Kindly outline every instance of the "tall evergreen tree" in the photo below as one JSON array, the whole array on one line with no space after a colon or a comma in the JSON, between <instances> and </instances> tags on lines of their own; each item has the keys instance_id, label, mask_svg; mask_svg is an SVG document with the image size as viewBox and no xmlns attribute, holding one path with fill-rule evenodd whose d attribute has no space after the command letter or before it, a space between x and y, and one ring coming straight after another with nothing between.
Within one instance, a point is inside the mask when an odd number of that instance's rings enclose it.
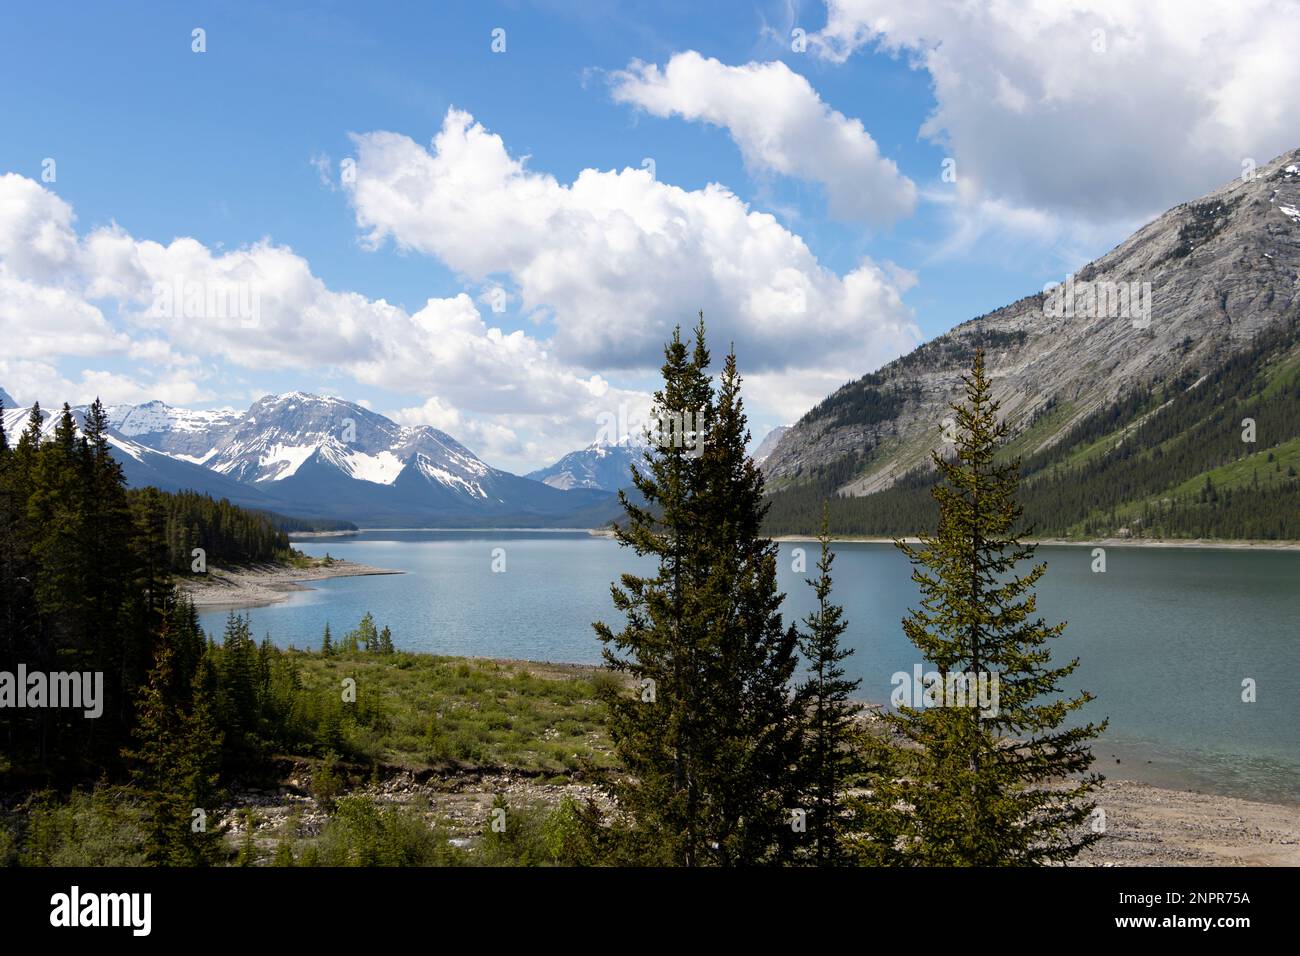
<instances>
[{"instance_id":1,"label":"tall evergreen tree","mask_svg":"<svg viewBox=\"0 0 1300 956\"><path fill-rule=\"evenodd\" d=\"M800 650L809 671L794 693L796 708L804 722L800 767L801 807L809 813L810 860L820 866L840 865L848 861L844 848L848 832L854 828L847 790L854 777L864 771L863 738L855 718L860 707L851 700L861 681L847 678L842 662L854 652L839 642L847 626L841 607L831 602L833 553L830 548L828 512L824 508L819 538L820 552L817 577L806 582L815 590L817 608L803 620L805 630L800 634Z\"/></svg>"},{"instance_id":2,"label":"tall evergreen tree","mask_svg":"<svg viewBox=\"0 0 1300 956\"><path fill-rule=\"evenodd\" d=\"M632 473L641 502L620 491L626 518L614 531L621 544L658 560L658 572L649 577L626 574L610 589L615 607L627 620L618 633L602 622L595 625L607 666L633 678L634 694L607 691L613 739L629 776L615 787L621 804L635 820L632 838L646 861L686 865L755 863L771 859L780 840L784 814L783 775L790 763L793 732L787 682L795 666L794 637L782 627L775 581L776 545L758 535L763 513L761 475L744 451L748 438L734 356L729 357L716 400L708 372L709 358L701 317L690 352L677 329L664 351L663 386L655 395L660 438Z\"/></svg>"},{"instance_id":3,"label":"tall evergreen tree","mask_svg":"<svg viewBox=\"0 0 1300 956\"><path fill-rule=\"evenodd\" d=\"M142 793L145 807L146 856L154 865L189 866L216 863L222 855L222 831L217 793L218 770L222 737L214 718L206 682L194 680L190 701L183 700L183 683L175 665L175 653L169 641L159 642L154 667L138 696L134 747L125 754L132 769L132 785Z\"/></svg>"},{"instance_id":4,"label":"tall evergreen tree","mask_svg":"<svg viewBox=\"0 0 1300 956\"><path fill-rule=\"evenodd\" d=\"M1062 726L1093 697L1086 693L1058 699L1061 681L1075 670L1079 660L1053 667L1047 641L1061 634L1065 624L1047 625L1036 613L1034 587L1047 568L1040 562L1021 575L1016 568L1033 559L1035 548L1019 542L1016 529L1022 514L1016 498L1020 462L996 463L995 454L1007 436L979 350L964 382L965 402L952 405L958 430L955 459L932 455L943 482L934 489L940 512L937 533L922 537L919 546L896 542L914 564L913 578L923 597L902 624L908 637L938 672L943 686L959 687L964 676L970 696L981 678L997 689L997 706L925 706L921 700L886 717L890 728L908 744L892 751L893 772L882 776L867 805L868 832L863 851L868 860L915 865L1015 865L1067 860L1100 837L1083 826L1095 805L1088 800L1101 778L1089 771L1093 758L1088 744L1106 725Z\"/></svg>"},{"instance_id":5,"label":"tall evergreen tree","mask_svg":"<svg viewBox=\"0 0 1300 956\"><path fill-rule=\"evenodd\" d=\"M251 636L251 620L232 611L228 616L218 657L217 673L220 687L219 702L220 725L225 729L227 746L222 754L228 769L254 759L261 745L258 733L260 726L259 672L258 649Z\"/></svg>"}]
</instances>

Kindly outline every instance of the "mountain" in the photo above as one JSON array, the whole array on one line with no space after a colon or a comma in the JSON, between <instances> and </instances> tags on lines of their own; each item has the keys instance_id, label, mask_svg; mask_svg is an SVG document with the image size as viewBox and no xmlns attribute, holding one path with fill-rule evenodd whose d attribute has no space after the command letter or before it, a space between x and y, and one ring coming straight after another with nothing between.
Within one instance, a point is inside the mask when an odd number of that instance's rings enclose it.
<instances>
[{"instance_id":1,"label":"mountain","mask_svg":"<svg viewBox=\"0 0 1300 956\"><path fill-rule=\"evenodd\" d=\"M561 490L580 488L614 491L631 487L630 470L633 463L640 463L645 450L643 446L624 441L618 444L599 442L580 450L568 453L552 465L530 473L526 476ZM756 448L753 456L756 463L761 464L768 456L789 427L779 426L768 433Z\"/></svg>"},{"instance_id":2,"label":"mountain","mask_svg":"<svg viewBox=\"0 0 1300 956\"><path fill-rule=\"evenodd\" d=\"M281 505L254 487L243 484L195 464L148 447L110 428L108 439L113 456L121 466L128 485L132 487L153 486L165 491L191 490L230 500L233 504L262 509L273 509ZM30 413L30 408L10 408L6 402L3 424L10 443L15 442L25 426ZM58 420L50 409L42 407L42 432L45 437L51 436ZM84 422L84 406L71 410L79 430Z\"/></svg>"},{"instance_id":3,"label":"mountain","mask_svg":"<svg viewBox=\"0 0 1300 956\"><path fill-rule=\"evenodd\" d=\"M563 491L575 489L594 489L612 492L631 486L630 470L633 463L641 462L645 447L625 442L620 444L596 443L587 448L569 453L548 467L529 473L526 477Z\"/></svg>"},{"instance_id":4,"label":"mountain","mask_svg":"<svg viewBox=\"0 0 1300 956\"><path fill-rule=\"evenodd\" d=\"M0 388L0 400L6 410L17 407L18 403L14 400L10 394L2 388Z\"/></svg>"},{"instance_id":5,"label":"mountain","mask_svg":"<svg viewBox=\"0 0 1300 956\"><path fill-rule=\"evenodd\" d=\"M794 424L763 464L773 496L772 530L806 530L827 495L842 528L892 533L916 531L929 519L930 451L944 447L945 420L976 347L985 348L987 366L1012 435L1008 455L1021 455L1027 508L1043 533L1098 534L1161 528L1161 533L1277 537L1296 524L1295 488L1286 470L1300 452L1300 353L1294 329L1300 307L1300 154L1297 149L1198 200L1176 206L1073 276L1062 288L1035 294L974 319L831 394ZM1225 504L1219 491L1259 481L1257 498ZM1247 417L1259 426L1256 442L1241 441Z\"/></svg>"},{"instance_id":6,"label":"mountain","mask_svg":"<svg viewBox=\"0 0 1300 956\"><path fill-rule=\"evenodd\" d=\"M237 427L242 416L233 411L193 411L174 407L157 400L138 405L117 405L106 408L110 425L117 433L154 449L195 464L205 464L206 456L218 445L225 434Z\"/></svg>"},{"instance_id":7,"label":"mountain","mask_svg":"<svg viewBox=\"0 0 1300 956\"><path fill-rule=\"evenodd\" d=\"M198 491L220 486L225 497L287 515L336 518L372 525L459 526L498 525L583 527L602 524L617 511L614 496L595 488L578 489L575 495L490 467L448 434L433 428L402 426L359 405L337 398L293 392L259 399L246 412L185 410L157 402L116 406L108 410L113 439L122 441L129 481L176 488L178 482L190 481Z\"/></svg>"},{"instance_id":8,"label":"mountain","mask_svg":"<svg viewBox=\"0 0 1300 956\"><path fill-rule=\"evenodd\" d=\"M754 451L752 458L756 464L762 465L776 448L781 439L789 430L789 426L781 425L769 431Z\"/></svg>"}]
</instances>

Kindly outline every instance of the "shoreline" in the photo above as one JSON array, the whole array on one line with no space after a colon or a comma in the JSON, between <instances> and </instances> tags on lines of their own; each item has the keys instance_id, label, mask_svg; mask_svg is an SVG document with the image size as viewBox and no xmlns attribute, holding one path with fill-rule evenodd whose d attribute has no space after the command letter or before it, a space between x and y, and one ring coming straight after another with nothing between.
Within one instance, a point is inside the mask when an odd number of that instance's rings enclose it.
<instances>
[{"instance_id":1,"label":"shoreline","mask_svg":"<svg viewBox=\"0 0 1300 956\"><path fill-rule=\"evenodd\" d=\"M330 565L318 564L304 569L281 565L255 565L237 568L211 567L202 578L192 577L181 579L177 584L198 610L246 608L268 606L287 600L295 593L312 589L301 582L341 577L400 574L404 571L380 568L335 558Z\"/></svg>"},{"instance_id":2,"label":"shoreline","mask_svg":"<svg viewBox=\"0 0 1300 956\"><path fill-rule=\"evenodd\" d=\"M1024 544L1058 547L1095 547L1287 552L1300 550L1300 541L1293 540L1211 539L1182 539L1114 537L1081 540L1056 537L1022 538ZM358 529L354 531L294 532L289 534L290 540L306 540L354 537L363 534L380 532L505 533L541 533L584 534L599 538L614 538L614 533L609 528L565 528L555 527L535 528L513 527L456 528L376 527ZM890 536L852 535L831 535L831 542L879 544L892 544L896 539ZM770 540L781 543L802 543L818 541L817 535L808 534L771 535ZM899 539L909 544L918 544L920 539L915 536L904 536Z\"/></svg>"},{"instance_id":3,"label":"shoreline","mask_svg":"<svg viewBox=\"0 0 1300 956\"><path fill-rule=\"evenodd\" d=\"M1300 866L1300 807L1203 793L1198 791L1164 788L1134 780L1107 779L1096 794L1096 806L1104 812L1105 837L1083 852L1072 866Z\"/></svg>"},{"instance_id":4,"label":"shoreline","mask_svg":"<svg viewBox=\"0 0 1300 956\"><path fill-rule=\"evenodd\" d=\"M1283 552L1300 551L1300 541L1279 541L1257 540L1105 538L1088 540L1079 540L1059 538L1027 538L1021 540L1028 545L1057 547L1106 548L1133 548ZM831 542L883 544L893 544L895 538L875 536L833 536ZM770 539L777 542L818 542L818 537L809 535L779 535ZM921 540L913 535L897 539L909 544L917 544Z\"/></svg>"}]
</instances>

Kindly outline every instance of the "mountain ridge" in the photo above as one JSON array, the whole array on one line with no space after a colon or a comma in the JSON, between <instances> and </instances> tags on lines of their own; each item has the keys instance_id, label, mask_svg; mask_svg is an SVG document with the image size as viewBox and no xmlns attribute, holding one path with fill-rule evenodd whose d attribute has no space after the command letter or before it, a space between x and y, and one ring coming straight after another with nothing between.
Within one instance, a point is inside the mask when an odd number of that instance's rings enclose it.
<instances>
[{"instance_id":1,"label":"mountain ridge","mask_svg":"<svg viewBox=\"0 0 1300 956\"><path fill-rule=\"evenodd\" d=\"M335 518L377 526L428 523L432 526L498 525L580 527L602 524L616 512L614 496L595 489L579 489L575 495L489 466L451 436L429 426L405 426L347 400L296 391L260 398L245 412L187 410L156 401L108 408L109 440L132 485L152 484L167 490L196 490L294 517ZM16 409L5 413L6 430L20 431L30 409Z\"/></svg>"},{"instance_id":2,"label":"mountain ridge","mask_svg":"<svg viewBox=\"0 0 1300 956\"><path fill-rule=\"evenodd\" d=\"M1008 453L1023 457L1028 484L1052 471L1076 470L1100 462L1114 475L1125 456L1159 461L1172 482L1167 504L1185 498L1182 482L1226 466L1233 450L1220 440L1230 429L1223 410L1269 407L1269 448L1290 441L1290 407L1269 403L1289 389L1289 368L1297 347L1290 330L1300 305L1300 154L1296 149L1197 200L1176 205L1069 278L1069 285L1030 295L962 324L831 394L797 421L763 465L774 495L773 528L780 531L809 523L807 509L794 501L813 493L839 501L832 509L888 533L920 531L924 509L910 493L929 486L931 452L951 453L945 422L975 348L983 346L994 392L1011 432ZM1115 499L1107 488L1087 486L1120 520L1153 503L1145 498ZM1054 532L1117 531L1121 525L1075 510L1071 522L1053 527ZM885 515L873 513L888 499L917 526L890 525ZM1122 286L1146 309L1117 309L1113 292ZM1065 291L1091 290L1072 310L1061 309ZM1038 519L1064 522L1065 515L1040 502ZM1200 395L1223 388L1218 407L1206 406ZM1181 445L1195 433L1206 446L1193 454ZM868 499L884 494L878 505L846 505L844 498ZM1233 364L1247 354L1255 364L1248 375ZM1185 431L1172 435L1163 424L1176 419ZM1159 433L1161 446L1142 444ZM1205 431L1213 418L1218 432Z\"/></svg>"}]
</instances>

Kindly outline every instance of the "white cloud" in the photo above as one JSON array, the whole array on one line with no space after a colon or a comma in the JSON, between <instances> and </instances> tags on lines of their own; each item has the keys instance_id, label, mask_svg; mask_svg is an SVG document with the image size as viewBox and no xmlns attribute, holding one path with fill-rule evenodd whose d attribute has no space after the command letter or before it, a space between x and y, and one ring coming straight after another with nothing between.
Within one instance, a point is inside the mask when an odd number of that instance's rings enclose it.
<instances>
[{"instance_id":1,"label":"white cloud","mask_svg":"<svg viewBox=\"0 0 1300 956\"><path fill-rule=\"evenodd\" d=\"M690 326L702 307L716 348L734 342L747 369L778 370L788 366L792 353L811 365L827 355L868 369L912 346L918 338L893 271L866 260L843 277L821 265L803 241L766 214L753 211L721 185L690 191L656 181L643 170L583 171L568 186L510 156L500 137L487 131L466 112L449 110L430 150L391 131L354 136L358 152L355 183L348 186L365 242L375 247L391 237L399 247L432 255L475 282L508 276L525 312L554 319L553 349L563 363L588 369L647 369L662 361L662 346L676 323Z\"/></svg>"},{"instance_id":2,"label":"white cloud","mask_svg":"<svg viewBox=\"0 0 1300 956\"><path fill-rule=\"evenodd\" d=\"M1052 0L829 0L828 22L813 46L825 57L841 61L865 45L908 56L930 73L937 105L921 133L951 148L967 204L988 200L1033 211L1098 222L1136 222L1234 178L1248 157L1262 163L1297 145L1291 92L1300 87L1300 6L1290 0Z\"/></svg>"},{"instance_id":3,"label":"white cloud","mask_svg":"<svg viewBox=\"0 0 1300 956\"><path fill-rule=\"evenodd\" d=\"M292 249L263 240L241 249L217 253L190 237L165 244L134 238L114 224L77 237L71 207L43 187L18 175L0 178L0 341L6 342L0 380L11 392L57 401L139 402L154 398L181 405L216 398L198 382L213 371L200 363L224 360L244 370L340 370L358 383L427 398L422 408L427 421L441 416L455 436L531 466L590 441L598 414L610 401L643 401L642 392L614 388L583 370L565 366L536 337L489 326L468 294L430 300L413 314L382 300L330 289ZM54 363L70 357L111 360L135 366L127 371L84 368L70 379ZM217 315L208 309L212 304L257 305L253 316L238 307ZM213 290L231 294L219 302L204 296ZM99 305L113 305L114 323L106 318ZM249 394L256 399L269 389L253 388Z\"/></svg>"},{"instance_id":4,"label":"white cloud","mask_svg":"<svg viewBox=\"0 0 1300 956\"><path fill-rule=\"evenodd\" d=\"M60 198L34 181L15 173L0 174L0 266L10 273L38 280L52 280L65 276L74 265L78 251L72 208Z\"/></svg>"},{"instance_id":5,"label":"white cloud","mask_svg":"<svg viewBox=\"0 0 1300 956\"><path fill-rule=\"evenodd\" d=\"M64 355L104 355L124 352L129 344L128 338L112 329L98 308L82 300L78 293L57 286L43 285L7 274L7 270L0 266L0 338L6 354L15 358L46 359Z\"/></svg>"},{"instance_id":6,"label":"white cloud","mask_svg":"<svg viewBox=\"0 0 1300 956\"><path fill-rule=\"evenodd\" d=\"M213 396L190 377L179 373L167 373L148 381L108 371L84 370L74 379L66 378L50 363L25 360L0 360L0 384L15 397L26 404L39 400L44 406L57 408L65 401L73 405L88 404L98 396L106 403L139 403L155 399L178 405L210 401Z\"/></svg>"},{"instance_id":7,"label":"white cloud","mask_svg":"<svg viewBox=\"0 0 1300 956\"><path fill-rule=\"evenodd\" d=\"M611 77L615 101L633 104L660 118L674 115L726 128L752 171L772 172L823 184L830 213L837 218L888 225L913 213L917 189L892 160L883 157L860 120L847 118L824 103L805 77L778 61L729 66L691 50L674 55L663 69L637 61Z\"/></svg>"}]
</instances>

